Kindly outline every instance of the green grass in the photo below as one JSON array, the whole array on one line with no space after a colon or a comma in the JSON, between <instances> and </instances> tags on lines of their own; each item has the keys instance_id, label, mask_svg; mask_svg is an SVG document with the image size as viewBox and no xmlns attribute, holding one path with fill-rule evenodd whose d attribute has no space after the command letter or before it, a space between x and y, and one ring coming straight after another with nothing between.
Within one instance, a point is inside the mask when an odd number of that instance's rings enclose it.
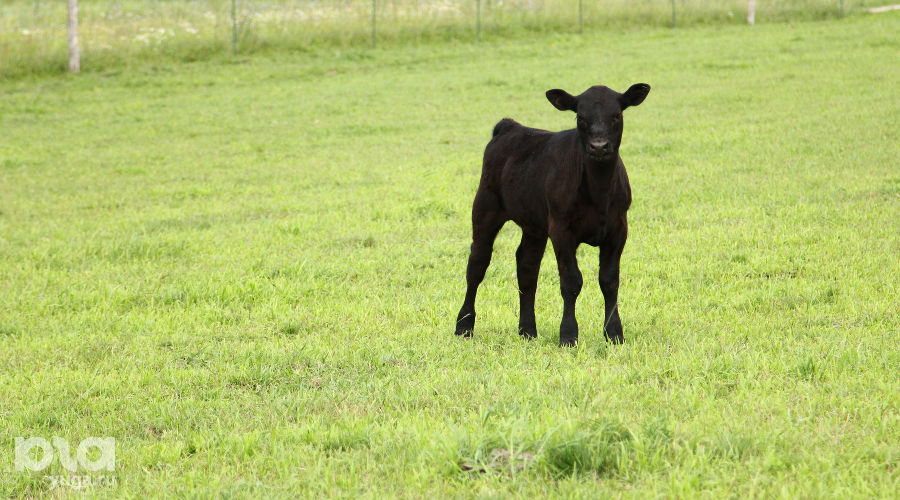
<instances>
[{"instance_id":1,"label":"green grass","mask_svg":"<svg viewBox=\"0 0 900 500\"><path fill-rule=\"evenodd\" d=\"M43 474L64 474L58 462L42 474L13 471L14 436L116 437L116 486L88 492L108 498L174 495L246 497L632 497L894 498L900 489L898 303L900 204L897 14L825 22L548 36L526 41L290 54L75 76L0 82L0 495L37 496L50 487ZM543 91L557 86L575 92L599 82L621 89L640 80L654 86L645 104L627 112L623 152L635 193L619 298L628 344L612 347L604 341L595 249L583 246L579 254L586 285L578 304L582 343L574 350L556 347L561 305L552 252L546 254L538 292L538 340L527 343L518 337L514 258L518 229L504 228L479 299L475 337L466 341L451 334L463 293L471 201L478 180L481 151L496 120L507 115L533 126L561 129L574 121L545 102Z\"/></svg>"},{"instance_id":2,"label":"green grass","mask_svg":"<svg viewBox=\"0 0 900 500\"><path fill-rule=\"evenodd\" d=\"M372 42L372 0L237 0L234 15L230 0L80 0L80 39L83 50L83 71L110 71L172 63L228 59L235 50L242 55L319 50L323 48L368 47ZM481 39L525 38L542 33L572 33L582 29L592 31L653 26L685 26L703 24L745 24L746 0L622 0L584 1L581 16L575 0L481 0ZM0 5L0 79L63 73L67 66L65 2L42 0L4 0ZM476 37L477 0L378 0L376 12L376 42L384 47L450 41L472 42ZM834 18L858 12L873 0L758 0L758 23ZM232 43L234 24L238 26L237 44Z\"/></svg>"}]
</instances>

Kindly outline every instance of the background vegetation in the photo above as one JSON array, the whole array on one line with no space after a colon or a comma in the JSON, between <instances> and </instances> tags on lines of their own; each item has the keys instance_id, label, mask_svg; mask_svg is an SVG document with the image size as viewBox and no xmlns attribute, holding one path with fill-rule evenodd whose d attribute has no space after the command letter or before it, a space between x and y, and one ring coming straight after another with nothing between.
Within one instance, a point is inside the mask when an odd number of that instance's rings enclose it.
<instances>
[{"instance_id":1,"label":"background vegetation","mask_svg":"<svg viewBox=\"0 0 900 500\"><path fill-rule=\"evenodd\" d=\"M889 14L810 23L642 29L383 49L354 48L298 54L278 51L226 60L0 81L0 495L24 496L44 494L50 486L42 474L13 471L13 436L116 437L116 486L92 490L91 496L370 497L672 497L893 498L900 489L898 303L900 204L897 37L900 18ZM547 104L542 91L557 86L576 92L599 82L621 89L639 80L654 85L645 104L627 112L623 154L634 186L631 238L625 252L620 302L628 344L614 347L604 342L595 250L584 246L579 254L587 283L578 306L582 335L578 349L556 347L561 304L552 252L545 257L538 293L538 340L524 343L517 335L514 254L519 230L504 228L478 304L479 322L473 340L458 339L450 333L463 292L471 200L478 178L481 151L495 122L504 115L550 130L572 126L574 118ZM46 473L65 474L57 462Z\"/></svg>"},{"instance_id":2,"label":"background vegetation","mask_svg":"<svg viewBox=\"0 0 900 500\"><path fill-rule=\"evenodd\" d=\"M80 27L85 71L96 71L169 62L206 60L230 56L235 51L245 55L276 50L309 51L324 47L341 48L372 45L372 0L235 0L233 11L231 0L80 0ZM747 0L583 0L581 17L577 0L481 0L481 39L517 37L543 32L576 32L582 29L618 29L634 27L710 24L740 24L746 22ZM63 72L66 60L66 2L43 0L4 0L0 5L0 78L33 73ZM377 43L394 45L439 40L470 40L476 39L478 0L378 0L376 4ZM833 18L857 11L874 0L757 0L757 23Z\"/></svg>"}]
</instances>

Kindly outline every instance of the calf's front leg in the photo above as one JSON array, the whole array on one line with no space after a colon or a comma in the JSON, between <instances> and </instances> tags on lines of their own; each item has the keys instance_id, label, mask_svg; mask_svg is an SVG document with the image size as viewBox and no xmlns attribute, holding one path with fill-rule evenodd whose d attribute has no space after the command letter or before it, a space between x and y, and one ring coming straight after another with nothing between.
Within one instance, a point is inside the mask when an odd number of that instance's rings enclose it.
<instances>
[{"instance_id":1,"label":"calf's front leg","mask_svg":"<svg viewBox=\"0 0 900 500\"><path fill-rule=\"evenodd\" d=\"M604 321L604 336L614 344L624 343L623 329L617 305L617 300L619 285L620 261L627 234L627 226L623 226L620 230L608 233L606 240L600 247L599 270L598 280L604 299L605 312Z\"/></svg>"},{"instance_id":2,"label":"calf's front leg","mask_svg":"<svg viewBox=\"0 0 900 500\"><path fill-rule=\"evenodd\" d=\"M578 326L575 311L576 301L582 288L583 282L582 275L578 267L576 252L578 244L573 234L567 230L556 230L551 232L550 237L553 244L559 270L561 294L563 299L563 314L560 326L560 336L559 340L560 346L576 346L578 339Z\"/></svg>"}]
</instances>

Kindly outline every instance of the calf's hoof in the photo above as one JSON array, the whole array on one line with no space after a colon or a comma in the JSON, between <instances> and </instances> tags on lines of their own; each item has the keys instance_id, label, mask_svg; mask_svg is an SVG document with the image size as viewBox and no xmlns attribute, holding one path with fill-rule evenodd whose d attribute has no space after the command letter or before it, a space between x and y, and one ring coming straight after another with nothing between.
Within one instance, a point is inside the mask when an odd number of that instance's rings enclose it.
<instances>
[{"instance_id":1,"label":"calf's hoof","mask_svg":"<svg viewBox=\"0 0 900 500\"><path fill-rule=\"evenodd\" d=\"M576 322L568 322L564 321L560 326L559 345L562 347L573 347L577 345L579 330Z\"/></svg>"},{"instance_id":2,"label":"calf's hoof","mask_svg":"<svg viewBox=\"0 0 900 500\"><path fill-rule=\"evenodd\" d=\"M625 342L621 324L612 324L605 332L604 330L604 335L607 340L613 344L622 344Z\"/></svg>"},{"instance_id":3,"label":"calf's hoof","mask_svg":"<svg viewBox=\"0 0 900 500\"><path fill-rule=\"evenodd\" d=\"M467 313L469 314L460 313L456 323L455 335L467 338L472 337L475 321L475 313Z\"/></svg>"},{"instance_id":4,"label":"calf's hoof","mask_svg":"<svg viewBox=\"0 0 900 500\"><path fill-rule=\"evenodd\" d=\"M560 347L576 347L578 341L577 337L571 338L573 337L566 338L562 338L561 336L559 343Z\"/></svg>"},{"instance_id":5,"label":"calf's hoof","mask_svg":"<svg viewBox=\"0 0 900 500\"><path fill-rule=\"evenodd\" d=\"M528 340L532 340L536 338L537 334L536 327L525 327L519 326L519 335Z\"/></svg>"},{"instance_id":6,"label":"calf's hoof","mask_svg":"<svg viewBox=\"0 0 900 500\"><path fill-rule=\"evenodd\" d=\"M624 336L621 333L617 335L606 335L607 340L613 344L624 344L625 342Z\"/></svg>"}]
</instances>

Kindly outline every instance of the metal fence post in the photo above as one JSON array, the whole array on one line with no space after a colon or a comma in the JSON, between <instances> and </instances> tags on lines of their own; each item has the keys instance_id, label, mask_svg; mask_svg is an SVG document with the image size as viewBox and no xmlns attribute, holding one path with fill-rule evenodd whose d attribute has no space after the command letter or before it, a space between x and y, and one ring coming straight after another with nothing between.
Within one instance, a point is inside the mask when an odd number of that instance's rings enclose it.
<instances>
[{"instance_id":1,"label":"metal fence post","mask_svg":"<svg viewBox=\"0 0 900 500\"><path fill-rule=\"evenodd\" d=\"M232 55L237 55L238 34L237 19L237 15L236 0L231 0L231 10L232 32L231 42L232 48Z\"/></svg>"},{"instance_id":2,"label":"metal fence post","mask_svg":"<svg viewBox=\"0 0 900 500\"><path fill-rule=\"evenodd\" d=\"M69 56L69 71L77 74L80 70L80 47L78 37L78 0L68 0L67 5L67 37Z\"/></svg>"},{"instance_id":3,"label":"metal fence post","mask_svg":"<svg viewBox=\"0 0 900 500\"><path fill-rule=\"evenodd\" d=\"M481 40L481 0L476 0L476 40L480 42Z\"/></svg>"},{"instance_id":4,"label":"metal fence post","mask_svg":"<svg viewBox=\"0 0 900 500\"><path fill-rule=\"evenodd\" d=\"M583 0L579 0L578 4L579 26L579 33L583 33L584 28L583 9Z\"/></svg>"},{"instance_id":5,"label":"metal fence post","mask_svg":"<svg viewBox=\"0 0 900 500\"><path fill-rule=\"evenodd\" d=\"M376 17L377 5L377 0L372 0L372 7L371 30L371 42L373 48L377 46L377 41L376 43L377 35Z\"/></svg>"},{"instance_id":6,"label":"metal fence post","mask_svg":"<svg viewBox=\"0 0 900 500\"><path fill-rule=\"evenodd\" d=\"M672 14L672 28L676 27L676 0L671 0Z\"/></svg>"}]
</instances>

